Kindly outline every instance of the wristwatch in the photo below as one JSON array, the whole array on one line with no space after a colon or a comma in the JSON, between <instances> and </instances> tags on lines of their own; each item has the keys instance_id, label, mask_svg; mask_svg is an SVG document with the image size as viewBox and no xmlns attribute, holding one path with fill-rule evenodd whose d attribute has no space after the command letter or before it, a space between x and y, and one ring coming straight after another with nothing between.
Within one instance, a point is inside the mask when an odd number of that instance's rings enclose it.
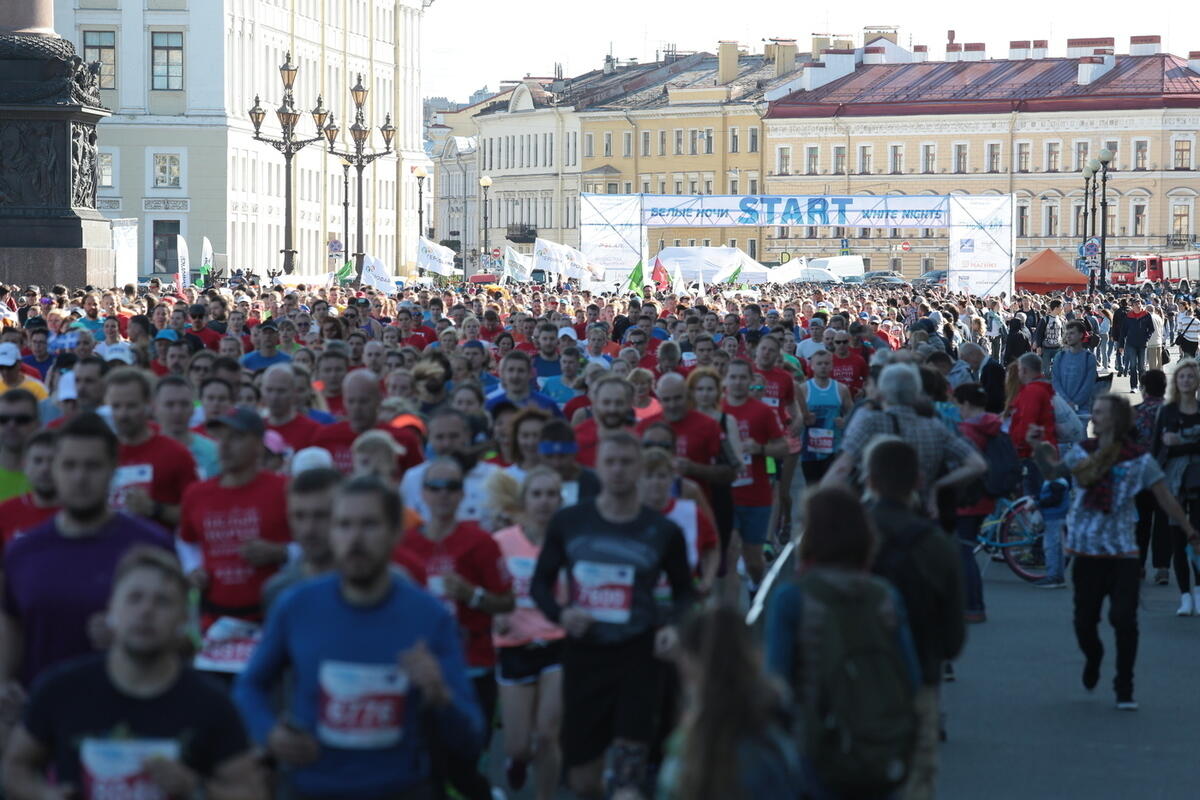
<instances>
[{"instance_id":1,"label":"wristwatch","mask_svg":"<svg viewBox=\"0 0 1200 800\"><path fill-rule=\"evenodd\" d=\"M477 609L479 608L486 594L485 590L481 587L476 587L473 592L468 604L470 608Z\"/></svg>"}]
</instances>

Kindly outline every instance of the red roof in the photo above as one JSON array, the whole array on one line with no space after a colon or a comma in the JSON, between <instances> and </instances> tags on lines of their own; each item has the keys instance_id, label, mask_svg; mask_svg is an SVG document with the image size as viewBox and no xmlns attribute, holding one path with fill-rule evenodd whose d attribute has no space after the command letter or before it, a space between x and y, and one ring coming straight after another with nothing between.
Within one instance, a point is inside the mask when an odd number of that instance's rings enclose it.
<instances>
[{"instance_id":1,"label":"red roof","mask_svg":"<svg viewBox=\"0 0 1200 800\"><path fill-rule=\"evenodd\" d=\"M1169 53L1139 56L1117 55L1114 67L1088 86L1077 84L1078 58L1050 58L1023 60L988 60L973 62L922 62L902 64L860 64L853 73L812 91L798 91L772 103L767 118L801 118L843 116L876 116L1033 111L1106 110L1181 107L1200 108L1200 75L1190 69L1187 61Z\"/></svg>"}]
</instances>

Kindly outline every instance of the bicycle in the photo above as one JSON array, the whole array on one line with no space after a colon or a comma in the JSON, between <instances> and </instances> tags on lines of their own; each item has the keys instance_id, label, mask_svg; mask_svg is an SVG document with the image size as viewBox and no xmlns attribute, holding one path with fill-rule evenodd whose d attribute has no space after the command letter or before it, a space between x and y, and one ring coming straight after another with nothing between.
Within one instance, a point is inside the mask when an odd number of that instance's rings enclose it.
<instances>
[{"instance_id":1,"label":"bicycle","mask_svg":"<svg viewBox=\"0 0 1200 800\"><path fill-rule=\"evenodd\" d=\"M1045 524L1036 499L1031 496L1024 496L1012 501L997 500L997 510L984 521L974 553L977 557L980 552L1004 561L1018 577L1028 582L1034 582L1046 576L1046 569L1043 539ZM981 573L986 571L987 565L986 561Z\"/></svg>"}]
</instances>

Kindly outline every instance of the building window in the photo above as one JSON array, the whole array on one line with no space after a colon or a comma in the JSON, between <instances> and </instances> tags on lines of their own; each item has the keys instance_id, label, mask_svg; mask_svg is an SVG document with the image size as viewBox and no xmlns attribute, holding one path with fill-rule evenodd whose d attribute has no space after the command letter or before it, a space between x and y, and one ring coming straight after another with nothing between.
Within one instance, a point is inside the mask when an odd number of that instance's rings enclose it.
<instances>
[{"instance_id":1,"label":"building window","mask_svg":"<svg viewBox=\"0 0 1200 800\"><path fill-rule=\"evenodd\" d=\"M633 156L633 136L632 132L623 132L623 157L628 158Z\"/></svg>"},{"instance_id":2,"label":"building window","mask_svg":"<svg viewBox=\"0 0 1200 800\"><path fill-rule=\"evenodd\" d=\"M594 157L594 135L590 133L584 134L584 157L589 158Z\"/></svg>"},{"instance_id":3,"label":"building window","mask_svg":"<svg viewBox=\"0 0 1200 800\"><path fill-rule=\"evenodd\" d=\"M660 179L658 184L659 190L659 195L666 195L666 189L667 185L665 179Z\"/></svg>"},{"instance_id":4,"label":"building window","mask_svg":"<svg viewBox=\"0 0 1200 800\"><path fill-rule=\"evenodd\" d=\"M810 146L806 148L806 174L813 175L818 174L819 158L819 148L815 146Z\"/></svg>"},{"instance_id":5,"label":"building window","mask_svg":"<svg viewBox=\"0 0 1200 800\"><path fill-rule=\"evenodd\" d=\"M759 151L759 132L757 128L749 128L749 143L748 152L755 153Z\"/></svg>"},{"instance_id":6,"label":"building window","mask_svg":"<svg viewBox=\"0 0 1200 800\"><path fill-rule=\"evenodd\" d=\"M680 247L681 245L681 240L676 238L673 242L673 246L676 247Z\"/></svg>"},{"instance_id":7,"label":"building window","mask_svg":"<svg viewBox=\"0 0 1200 800\"><path fill-rule=\"evenodd\" d=\"M1017 172L1026 173L1030 172L1030 158L1031 144L1027 142L1023 142L1017 144Z\"/></svg>"},{"instance_id":8,"label":"building window","mask_svg":"<svg viewBox=\"0 0 1200 800\"><path fill-rule=\"evenodd\" d=\"M736 239L730 239L728 242L728 246L732 248L737 248L738 246L738 240Z\"/></svg>"},{"instance_id":9,"label":"building window","mask_svg":"<svg viewBox=\"0 0 1200 800\"><path fill-rule=\"evenodd\" d=\"M1175 236L1182 236L1187 237L1190 233L1190 207L1186 205L1181 204L1172 206L1172 234Z\"/></svg>"},{"instance_id":10,"label":"building window","mask_svg":"<svg viewBox=\"0 0 1200 800\"><path fill-rule=\"evenodd\" d=\"M987 171L991 173L998 173L1001 169L1001 153L1000 144L996 143L991 143L987 145Z\"/></svg>"},{"instance_id":11,"label":"building window","mask_svg":"<svg viewBox=\"0 0 1200 800\"><path fill-rule=\"evenodd\" d=\"M858 148L858 170L859 174L871 174L871 158L872 154L870 145L863 145Z\"/></svg>"},{"instance_id":12,"label":"building window","mask_svg":"<svg viewBox=\"0 0 1200 800\"><path fill-rule=\"evenodd\" d=\"M871 259L868 257L863 257L862 260L864 268L869 270L871 266Z\"/></svg>"},{"instance_id":13,"label":"building window","mask_svg":"<svg viewBox=\"0 0 1200 800\"><path fill-rule=\"evenodd\" d=\"M1085 206L1081 204L1075 204L1073 207L1073 235L1078 236L1086 236L1087 232L1084 227L1084 214Z\"/></svg>"},{"instance_id":14,"label":"building window","mask_svg":"<svg viewBox=\"0 0 1200 800\"><path fill-rule=\"evenodd\" d=\"M603 157L612 157L612 136L611 132L604 132L603 137Z\"/></svg>"},{"instance_id":15,"label":"building window","mask_svg":"<svg viewBox=\"0 0 1200 800\"><path fill-rule=\"evenodd\" d=\"M729 184L729 193L732 195L738 195L738 179L730 179Z\"/></svg>"},{"instance_id":16,"label":"building window","mask_svg":"<svg viewBox=\"0 0 1200 800\"><path fill-rule=\"evenodd\" d=\"M934 229L930 228L922 228L922 238L934 238Z\"/></svg>"},{"instance_id":17,"label":"building window","mask_svg":"<svg viewBox=\"0 0 1200 800\"><path fill-rule=\"evenodd\" d=\"M922 172L926 174L931 174L935 172L936 164L936 151L934 145L925 144L921 146L922 160Z\"/></svg>"},{"instance_id":18,"label":"building window","mask_svg":"<svg viewBox=\"0 0 1200 800\"><path fill-rule=\"evenodd\" d=\"M966 144L954 144L954 171L957 173L967 173L968 149Z\"/></svg>"},{"instance_id":19,"label":"building window","mask_svg":"<svg viewBox=\"0 0 1200 800\"><path fill-rule=\"evenodd\" d=\"M698 148L698 140L700 132L696 129L689 129L689 155L697 155L699 151Z\"/></svg>"},{"instance_id":20,"label":"building window","mask_svg":"<svg viewBox=\"0 0 1200 800\"><path fill-rule=\"evenodd\" d=\"M681 128L674 131L674 155L683 155L684 132Z\"/></svg>"},{"instance_id":21,"label":"building window","mask_svg":"<svg viewBox=\"0 0 1200 800\"><path fill-rule=\"evenodd\" d=\"M1146 235L1146 204L1133 204L1132 236L1141 237Z\"/></svg>"},{"instance_id":22,"label":"building window","mask_svg":"<svg viewBox=\"0 0 1200 800\"><path fill-rule=\"evenodd\" d=\"M777 159L776 170L778 175L789 175L791 167L791 150L790 146L781 146L777 148Z\"/></svg>"},{"instance_id":23,"label":"building window","mask_svg":"<svg viewBox=\"0 0 1200 800\"><path fill-rule=\"evenodd\" d=\"M893 257L891 260L891 269L896 272L900 272L902 269L902 259L898 257Z\"/></svg>"},{"instance_id":24,"label":"building window","mask_svg":"<svg viewBox=\"0 0 1200 800\"><path fill-rule=\"evenodd\" d=\"M922 259L922 271L925 272L932 271L934 268L934 259L927 257Z\"/></svg>"},{"instance_id":25,"label":"building window","mask_svg":"<svg viewBox=\"0 0 1200 800\"><path fill-rule=\"evenodd\" d=\"M707 196L712 194L713 183L711 179L704 181L704 192Z\"/></svg>"},{"instance_id":26,"label":"building window","mask_svg":"<svg viewBox=\"0 0 1200 800\"><path fill-rule=\"evenodd\" d=\"M181 184L180 156L176 154L155 153L153 157L154 167L154 188L180 188Z\"/></svg>"},{"instance_id":27,"label":"building window","mask_svg":"<svg viewBox=\"0 0 1200 800\"><path fill-rule=\"evenodd\" d=\"M624 194L632 194L632 186L633 186L632 182L626 181L624 184Z\"/></svg>"},{"instance_id":28,"label":"building window","mask_svg":"<svg viewBox=\"0 0 1200 800\"><path fill-rule=\"evenodd\" d=\"M1049 142L1046 146L1046 172L1058 172L1060 168L1061 145L1057 142Z\"/></svg>"},{"instance_id":29,"label":"building window","mask_svg":"<svg viewBox=\"0 0 1200 800\"><path fill-rule=\"evenodd\" d=\"M1148 165L1148 141L1140 140L1134 142L1134 170L1146 170Z\"/></svg>"},{"instance_id":30,"label":"building window","mask_svg":"<svg viewBox=\"0 0 1200 800\"><path fill-rule=\"evenodd\" d=\"M739 153L739 128L731 128L729 132L729 138L730 146L729 153Z\"/></svg>"},{"instance_id":31,"label":"building window","mask_svg":"<svg viewBox=\"0 0 1200 800\"><path fill-rule=\"evenodd\" d=\"M1059 232L1059 207L1056 205L1047 205L1045 208L1044 235L1048 237L1058 236Z\"/></svg>"},{"instance_id":32,"label":"building window","mask_svg":"<svg viewBox=\"0 0 1200 800\"><path fill-rule=\"evenodd\" d=\"M84 52L83 57L86 63L100 62L99 85L101 89L115 89L115 32L111 31L83 31Z\"/></svg>"},{"instance_id":33,"label":"building window","mask_svg":"<svg viewBox=\"0 0 1200 800\"><path fill-rule=\"evenodd\" d=\"M674 192L677 196L683 194L683 182L680 180L676 180L674 183Z\"/></svg>"},{"instance_id":34,"label":"building window","mask_svg":"<svg viewBox=\"0 0 1200 800\"><path fill-rule=\"evenodd\" d=\"M691 247L695 247L696 245L696 239L689 239L688 242L688 246Z\"/></svg>"},{"instance_id":35,"label":"building window","mask_svg":"<svg viewBox=\"0 0 1200 800\"><path fill-rule=\"evenodd\" d=\"M777 229L776 239L785 239L789 238L789 228L785 226L779 226Z\"/></svg>"},{"instance_id":36,"label":"building window","mask_svg":"<svg viewBox=\"0 0 1200 800\"><path fill-rule=\"evenodd\" d=\"M619 188L617 182L607 182L606 193L609 194L615 194L619 193Z\"/></svg>"},{"instance_id":37,"label":"building window","mask_svg":"<svg viewBox=\"0 0 1200 800\"><path fill-rule=\"evenodd\" d=\"M1108 149L1112 155L1112 158L1110 162L1110 170L1114 170L1118 169L1118 158L1117 160L1119 142L1116 140L1109 140L1104 143L1105 150Z\"/></svg>"},{"instance_id":38,"label":"building window","mask_svg":"<svg viewBox=\"0 0 1200 800\"><path fill-rule=\"evenodd\" d=\"M641 190L643 194L649 194L651 189L651 185L649 181L643 181Z\"/></svg>"},{"instance_id":39,"label":"building window","mask_svg":"<svg viewBox=\"0 0 1200 800\"><path fill-rule=\"evenodd\" d=\"M183 34L179 32L153 32L152 37L152 89L178 91L183 89Z\"/></svg>"},{"instance_id":40,"label":"building window","mask_svg":"<svg viewBox=\"0 0 1200 800\"><path fill-rule=\"evenodd\" d=\"M694 181L689 181L689 195L697 195L697 182L693 180Z\"/></svg>"},{"instance_id":41,"label":"building window","mask_svg":"<svg viewBox=\"0 0 1200 800\"><path fill-rule=\"evenodd\" d=\"M1087 164L1089 160L1089 153L1090 149L1089 142L1075 142L1075 156L1074 171L1081 171Z\"/></svg>"},{"instance_id":42,"label":"building window","mask_svg":"<svg viewBox=\"0 0 1200 800\"><path fill-rule=\"evenodd\" d=\"M899 174L903 172L903 148L899 145L891 145L889 148L889 170L891 174Z\"/></svg>"},{"instance_id":43,"label":"building window","mask_svg":"<svg viewBox=\"0 0 1200 800\"><path fill-rule=\"evenodd\" d=\"M153 272L158 273L171 273L177 271L178 265L177 236L180 232L180 222L176 220L154 220L152 224L153 238Z\"/></svg>"},{"instance_id":44,"label":"building window","mask_svg":"<svg viewBox=\"0 0 1200 800\"><path fill-rule=\"evenodd\" d=\"M757 258L757 239L748 240L748 254L750 258L755 259Z\"/></svg>"},{"instance_id":45,"label":"building window","mask_svg":"<svg viewBox=\"0 0 1200 800\"><path fill-rule=\"evenodd\" d=\"M1190 170L1192 165L1192 143L1190 139L1179 139L1174 142L1174 160L1173 165L1175 170Z\"/></svg>"},{"instance_id":46,"label":"building window","mask_svg":"<svg viewBox=\"0 0 1200 800\"><path fill-rule=\"evenodd\" d=\"M858 237L861 239L867 239L871 238L872 229L868 227L863 227L858 229Z\"/></svg>"},{"instance_id":47,"label":"building window","mask_svg":"<svg viewBox=\"0 0 1200 800\"><path fill-rule=\"evenodd\" d=\"M650 156L651 146L651 131L643 131L641 134L641 156L646 157Z\"/></svg>"},{"instance_id":48,"label":"building window","mask_svg":"<svg viewBox=\"0 0 1200 800\"><path fill-rule=\"evenodd\" d=\"M1030 234L1028 232L1029 224L1029 207L1026 205L1018 205L1016 208L1016 236L1021 237L1026 237Z\"/></svg>"},{"instance_id":49,"label":"building window","mask_svg":"<svg viewBox=\"0 0 1200 800\"><path fill-rule=\"evenodd\" d=\"M845 174L847 169L846 158L846 150L845 146L835 146L833 149L833 174Z\"/></svg>"},{"instance_id":50,"label":"building window","mask_svg":"<svg viewBox=\"0 0 1200 800\"><path fill-rule=\"evenodd\" d=\"M749 178L749 195L758 195L758 180L755 178Z\"/></svg>"},{"instance_id":51,"label":"building window","mask_svg":"<svg viewBox=\"0 0 1200 800\"><path fill-rule=\"evenodd\" d=\"M98 153L99 188L113 188L114 184L113 165L113 157L112 153L102 153Z\"/></svg>"},{"instance_id":52,"label":"building window","mask_svg":"<svg viewBox=\"0 0 1200 800\"><path fill-rule=\"evenodd\" d=\"M704 154L713 154L714 137L712 129L706 129L704 132Z\"/></svg>"},{"instance_id":53,"label":"building window","mask_svg":"<svg viewBox=\"0 0 1200 800\"><path fill-rule=\"evenodd\" d=\"M665 156L667 152L667 130L660 130L658 138L658 156Z\"/></svg>"}]
</instances>

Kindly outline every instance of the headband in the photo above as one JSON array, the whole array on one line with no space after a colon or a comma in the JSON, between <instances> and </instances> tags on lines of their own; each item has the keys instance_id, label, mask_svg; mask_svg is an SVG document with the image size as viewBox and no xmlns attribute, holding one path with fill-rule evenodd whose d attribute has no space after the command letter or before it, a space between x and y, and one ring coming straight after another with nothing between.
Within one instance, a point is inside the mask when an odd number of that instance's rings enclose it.
<instances>
[{"instance_id":1,"label":"headband","mask_svg":"<svg viewBox=\"0 0 1200 800\"><path fill-rule=\"evenodd\" d=\"M555 441L540 441L538 449L540 455L572 455L578 453L578 448L576 443L572 441L557 442Z\"/></svg>"}]
</instances>

